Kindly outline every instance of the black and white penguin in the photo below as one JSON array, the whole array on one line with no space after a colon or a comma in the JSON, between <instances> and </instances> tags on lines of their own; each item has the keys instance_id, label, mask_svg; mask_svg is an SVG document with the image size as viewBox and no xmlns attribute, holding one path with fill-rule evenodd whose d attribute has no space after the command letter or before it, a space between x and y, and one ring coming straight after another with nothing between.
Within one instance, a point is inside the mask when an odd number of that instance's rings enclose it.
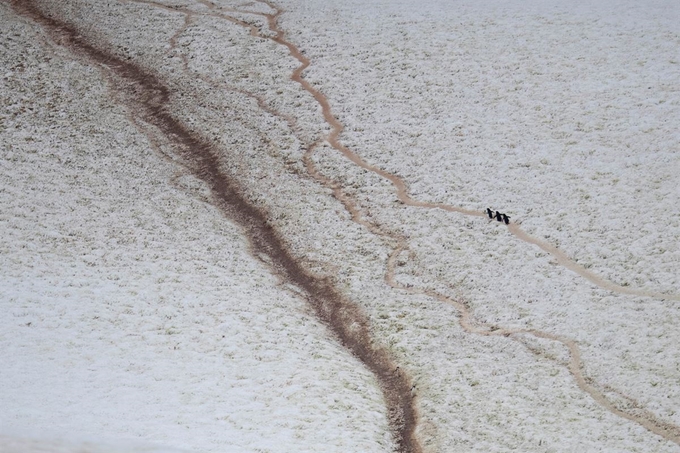
<instances>
[{"instance_id":1,"label":"black and white penguin","mask_svg":"<svg viewBox=\"0 0 680 453\"><path fill-rule=\"evenodd\" d=\"M490 219L493 219L494 218L493 211L489 208L487 208L486 211Z\"/></svg>"}]
</instances>

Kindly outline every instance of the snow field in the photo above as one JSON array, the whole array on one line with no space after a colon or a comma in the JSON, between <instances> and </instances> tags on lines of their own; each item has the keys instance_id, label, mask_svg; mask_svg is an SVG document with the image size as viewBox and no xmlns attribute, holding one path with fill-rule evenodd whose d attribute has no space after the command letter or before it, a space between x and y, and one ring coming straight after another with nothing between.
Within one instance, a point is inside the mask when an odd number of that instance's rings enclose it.
<instances>
[{"instance_id":1,"label":"snow field","mask_svg":"<svg viewBox=\"0 0 680 453\"><path fill-rule=\"evenodd\" d=\"M609 269L623 282L657 291L677 291L677 223L667 215L672 204L676 159L664 146L676 146L670 119L677 115L673 46L672 12L643 8L646 22L636 25L642 11L617 3L616 14L588 6L570 11L556 5L531 6L430 2L341 2L283 3L282 28L313 62L304 75L328 96L335 113L346 126L342 141L368 160L404 177L417 197L482 210L488 206L506 211L532 233L546 237L605 277ZM156 69L182 96L173 98L176 113L205 137L215 137L225 149L224 167L248 185L248 197L267 209L297 255L307 259L315 271L335 275L340 286L370 316L376 340L390 348L402 368L414 376L421 421L418 432L427 451L678 451L678 446L608 412L579 390L565 367L566 350L554 342L522 337L527 346L507 338L490 338L463 333L454 307L389 288L384 282L385 264L394 244L352 223L340 203L305 174L300 159L306 145L327 129L312 98L287 78L297 64L282 46L251 36L240 26L195 13L190 27L177 35L184 25L184 15L146 5L78 2L68 5L84 30L144 65ZM398 281L431 288L468 302L477 320L513 328L531 327L576 339L581 347L586 375L625 394L659 417L677 424L677 308L671 303L613 295L552 264L550 257L512 237L496 222L400 206L387 182L354 166L323 144L313 155L319 169L342 183L382 227L408 235L410 247L397 274ZM173 268L187 225L196 232L195 244L180 249L205 252L205 222L178 225L166 255L144 259L150 275L169 274L156 288L161 293L178 278L172 293L200 294L207 306L233 294L230 288L205 294L204 270ZM234 438L245 439L234 448L276 448L256 435L278 440L277 448L312 449L328 434L321 429L291 444L290 432L269 419L257 400L245 416L230 414L229 430L211 446ZM220 333L278 321L282 311L251 314L254 291L259 299L300 301L278 290L264 267L250 260L261 283L253 290L250 276L229 274L244 297L229 304L241 308L226 329L213 325L218 345ZM353 451L389 450L378 393L356 363L345 369L364 377L347 379L344 387L373 390L353 405L361 407L350 437L360 446ZM329 413L326 423L346 426L346 412L318 402L336 393L338 371L324 363L315 376L328 390L298 402ZM188 318L183 324L177 303L157 313L153 299L153 328L170 328L202 337ZM225 380L258 389L277 387L258 378L270 365L258 366L251 357L234 356L250 372L245 379L225 372ZM159 180L201 198L201 185L170 167ZM232 88L259 94L269 105L296 120L295 136L286 120L260 111L255 100ZM212 253L233 252L238 232L227 242L221 220ZM175 332L162 337L164 351L188 360L191 345L175 350ZM642 116L650 125L643 140L631 127ZM278 330L262 330L252 343L268 342ZM650 79L661 104L651 102L645 85ZM199 394L195 417L211 412ZM176 435L160 442L184 448L186 441ZM163 222L191 222L193 211L180 221L173 211ZM183 2L198 13L208 11L203 4ZM603 201L618 207L600 216ZM260 17L240 15L252 23L264 23ZM183 73L182 54L193 73ZM192 202L212 211L194 197L176 206ZM623 222L625 215L646 223ZM319 421L311 413L305 427ZM132 437L157 440L143 432ZM175 35L179 50L168 47ZM654 144L641 154L642 142ZM249 260L241 241L242 261ZM294 351L300 341L287 340ZM637 64L644 55L651 63ZM632 51L638 61L626 60ZM159 203L148 203L154 213Z\"/></svg>"},{"instance_id":2,"label":"snow field","mask_svg":"<svg viewBox=\"0 0 680 453\"><path fill-rule=\"evenodd\" d=\"M19 453L24 452L47 453L70 453L74 451L97 453L120 453L132 451L142 453L181 453L182 450L167 448L169 447L155 447L132 442L128 443L118 443L115 445L103 445L99 442L69 442L61 440L57 441L53 440L48 441L42 440L0 436L0 450L4 453Z\"/></svg>"},{"instance_id":3,"label":"snow field","mask_svg":"<svg viewBox=\"0 0 680 453\"><path fill-rule=\"evenodd\" d=\"M281 286L265 264L251 257L241 231L206 201L207 191L201 182L184 173L182 167L154 152L151 142L132 125L127 111L111 99L109 82L91 65L80 62L3 4L0 8L3 24L2 67L11 68L1 79L3 104L11 107L2 120L1 263L0 390L2 451L73 451L79 449L127 451L319 451L382 451L391 449L383 399L373 376L342 348L315 319L298 293Z\"/></svg>"},{"instance_id":4,"label":"snow field","mask_svg":"<svg viewBox=\"0 0 680 453\"><path fill-rule=\"evenodd\" d=\"M294 238L301 234L303 239L298 241L294 239L289 240L299 249L304 250L303 256L312 257L316 260L321 258L322 254L331 255L327 260L337 266L337 258L333 259L333 251L344 251L344 256L353 256L352 261L343 267L347 270L338 274L343 284L348 285L348 289L356 300L361 300L372 317L378 337L385 337L388 344L398 352L400 351L396 346L395 332L404 335L412 336L418 338L423 337L423 331L409 332L409 323L399 323L395 324L388 320L392 317L388 313L392 312L409 320L408 316L395 309L398 303L394 300L400 297L393 294L385 295L385 288L381 281L384 270L380 263L384 263L388 250L375 250L375 245L371 248L362 250L363 256L367 258L363 263L352 253L346 253L352 249L349 243L342 247L337 247L337 238L340 233L336 233L332 243L327 247L325 252L320 251L323 238L309 240L310 228L301 226L298 222L280 221L279 225L285 225L285 231L289 232L289 237ZM604 411L600 408L595 406L589 398L581 396L581 402L568 406L568 410L555 403L553 399L548 399L553 405L545 411L549 414L553 410L553 418L545 415L544 420L561 420L555 425L559 427L550 439L531 439L532 448L544 447L546 445L574 445L574 449L599 449L594 445L605 444L609 449L627 451L638 449L643 451L650 446L649 441L656 448L657 439L642 431L637 427L632 427L626 422L622 423L620 419L609 414L603 415ZM339 179L349 187L363 188L357 195L359 199L371 200L371 207L382 204L386 205L391 198L389 192L382 192L383 197L376 196L382 190L390 188L383 182L379 181L376 177L357 170L345 162L346 171L341 172ZM516 433L508 434L506 430L507 423L496 421L495 424L482 419L481 414L486 414L488 408L477 405L477 412L472 412L473 416L469 418L467 429L474 432L469 438L469 443L477 445L476 448L484 449L488 446L483 443L479 443L482 438L486 440L485 436L492 439L491 443L502 449L499 445L505 445L504 440ZM257 190L266 191L266 195L258 198L269 203L269 209L273 212L281 212L281 217L292 211L298 213L301 206L308 207L321 205L306 198L304 204L289 201L297 198L290 197L291 193L286 193L284 197L277 193L281 188L274 189L275 185L271 184L270 189L258 185ZM650 384L641 386L642 394L648 394L648 389L659 387L655 395L653 391L651 395L653 401L660 401L663 409L659 412L664 416L672 416L673 401L667 402L662 399L667 396L667 388L672 387L675 374L673 367L673 361L661 362L664 369L668 376L664 386L659 386L658 381L655 387ZM519 407L526 411L528 407L540 406L542 401L546 401L543 393L533 393L534 400L517 398L513 399L513 391L522 395L522 386L516 386L511 388L504 394L502 399L512 400L516 405L515 410ZM437 434L438 438L433 437L429 439L433 445L450 446L460 441L461 434L454 431L442 433L441 429ZM451 220L447 218L438 221L428 222L424 225L417 225L409 230L421 230L416 232L408 231L415 236L421 234L425 238L429 238L431 243L437 243L429 236L435 230L434 225L441 225ZM242 171L258 171L263 168L270 168L276 162L264 158L263 154L258 154L259 159L247 168L242 168ZM583 334L574 332L574 327L583 319L577 319L576 322L570 322L568 328L561 330L556 329L552 332L570 334L578 340L584 342ZM449 414L447 419L449 423L455 423L455 420L465 419L466 414L471 413L471 406L465 406L461 411ZM592 419L605 420L599 422L607 427L602 430L611 433L604 437L592 432ZM419 356L419 350L415 348L403 351L403 361L407 363L414 361L413 357ZM620 373L629 386L637 388L640 374L635 373L626 377L625 373ZM646 357L644 349L632 356L632 370L637 371L640 361ZM410 220L404 219L401 223L393 221L394 211L390 209L380 220L389 225L391 218L393 223L408 225ZM531 355L525 354L519 360L520 370L533 367ZM600 369L606 371L611 370L611 362L619 363L611 358L608 353L603 354L610 359L602 361L602 365ZM492 426L497 431L492 434L480 434L476 425L485 426ZM555 266L549 265L547 270L544 270L545 278L552 278L559 273L566 274L565 272L549 269ZM337 154L326 147L321 147L318 153L323 153L324 157L331 155L328 159L337 158ZM571 386L572 392L579 394L568 376L562 376L564 381L560 387ZM590 413L585 418L572 415L577 414L582 415L583 410L579 409L579 404L588 405ZM431 360L437 363L446 362L446 358L433 355L426 355L426 360ZM486 263L487 270L501 274L493 269L498 261L497 257ZM517 318L516 314L512 312L504 317L495 316L497 322ZM561 301L562 307L562 317L569 316L568 304ZM545 386L540 390L551 396L555 389L549 386ZM450 411L450 405L440 402L439 411ZM428 398L427 390L421 390L423 396L421 398L424 407ZM552 290L556 300L561 300L560 290ZM618 373L597 373L598 378L608 378L609 375ZM671 334L667 343L672 345L678 340ZM531 288L532 293L539 295L542 288ZM545 304L550 310L550 303L556 303L554 299L547 299ZM426 367L421 364L413 365L413 369L421 370ZM433 262L437 256L441 256L441 249L438 255L428 255ZM571 283L575 278L569 274L565 279ZM439 376L439 373L427 373L423 372L422 375ZM484 281L487 273L483 273L477 279ZM593 365L587 362L586 369L589 373ZM408 209L403 210L409 218L413 216ZM559 288L566 283L555 284L553 281L552 285ZM551 319L551 313L546 313L544 319ZM424 425L428 426L429 419L426 415ZM492 308L497 311L505 309L503 304L500 308ZM350 77L344 77L342 81L352 81ZM584 354L584 359L589 359L592 355ZM486 249L493 249L487 241ZM529 448L529 441L526 441L527 445L523 445L523 448ZM312 65L310 69L311 74L316 66ZM612 381L604 379L604 385ZM473 301L473 306L482 305ZM588 313L584 313L582 318L587 318ZM293 217L299 220L299 213ZM666 446L672 451L674 446ZM420 373L416 372L417 377L422 377ZM281 22L285 24L285 15ZM382 80L391 80L385 76ZM317 212L317 208L313 208L312 212ZM408 166L409 171L415 166ZM556 347L544 345L545 348ZM621 380L619 377L609 379ZM529 271L531 276L536 272ZM489 300L488 292L485 301ZM314 55L310 55L315 63ZM494 413L501 415L503 411ZM552 369L548 374L555 373ZM338 165L344 165L337 162L333 162ZM617 332L612 327L610 331ZM451 368L457 368L452 363ZM339 82L336 86L343 86ZM520 280L524 282L533 280ZM514 283L512 289L518 284ZM377 105L370 102L371 106ZM421 380L426 382L426 377ZM511 409L506 409L512 414ZM445 278L445 282L451 279ZM545 286L552 283L544 283ZM578 296L572 296L575 300ZM533 297L537 300L541 297ZM545 326L545 320L541 326ZM670 313L675 314L671 309ZM336 39L336 43L341 41ZM602 330L596 332L603 333ZM626 357L631 357L630 353ZM571 417L567 414L572 413ZM429 242L424 239L423 242ZM494 307L499 304L493 304ZM658 374L663 375L656 370ZM614 309L613 305L610 310ZM314 203L310 205L306 203ZM435 316L439 316L438 312Z\"/></svg>"},{"instance_id":5,"label":"snow field","mask_svg":"<svg viewBox=\"0 0 680 453\"><path fill-rule=\"evenodd\" d=\"M298 13L292 4L281 26L299 39L313 62L305 76L328 96L335 113L346 126L341 141L369 161L405 178L417 198L482 210L488 205L508 212L535 234L544 228L544 235L581 261L583 256L625 277L625 282L593 266L603 276L652 290L677 292L677 221L671 217L677 186L677 134L668 118L677 116L676 93L671 82L678 80L672 44L677 34L671 19L677 12L646 8L641 23L627 4L619 16L611 16L611 9L572 11L528 10L514 6L481 9L464 3L456 10L431 1L412 6L405 1L366 7L348 2L331 6L322 3ZM540 250L516 241L494 222L400 207L387 183L353 166L333 151L317 154L324 173L344 183L381 224L408 234L415 259L399 277L402 282L432 287L467 300L478 319L505 327L532 327L576 339L582 347L586 374L601 385L613 386L665 420L677 424L678 355L677 310L675 303L608 294L558 266ZM584 111L597 118L619 124L615 127L579 131L569 115ZM572 190L585 188L613 207L604 213L595 202L584 202ZM593 101L595 83L604 101L619 103L609 120ZM600 143L598 155L583 153L571 136ZM652 123L644 140L633 126L640 116ZM621 192L596 173L606 170L620 181ZM541 162L542 155L558 160L549 150L559 148L559 168ZM650 65L627 62L631 52L650 61ZM630 80L616 84L610 73L618 70ZM664 102L651 102L646 82L652 80L652 92ZM528 169L522 177L506 172L514 167ZM584 227L598 229L599 246ZM520 217L509 209L520 204L527 212ZM609 449L632 449L607 439ZM541 74L532 65L545 55ZM501 143L510 139L521 142L522 148ZM562 136L552 129L574 127ZM606 258L589 250L607 250ZM628 140L632 149L618 147ZM563 183L567 172L572 184Z\"/></svg>"},{"instance_id":6,"label":"snow field","mask_svg":"<svg viewBox=\"0 0 680 453\"><path fill-rule=\"evenodd\" d=\"M575 387L570 376L563 374L560 387L571 387L572 394L580 394L581 401L567 405L566 413L564 407L555 403L553 398L548 400L553 405L547 404L546 414L552 411L553 417L543 415L543 420L549 420L548 424L555 425L555 432L547 439L536 438L529 440L523 439L517 442L512 446L520 445L524 448L539 448L547 445L571 445L575 449L598 450L597 445L604 445L615 451L645 450L652 445L658 449L657 439L637 427L607 413L602 409L596 406L589 397L582 395ZM386 342L397 352L404 362L411 364L411 370L415 369L420 382L426 381L442 374L433 372L432 374L425 372L426 366L421 363L415 364L415 357L419 357L422 346L401 350L396 346L397 342L395 332L410 338L418 338L423 343L427 337L421 330L413 328L413 323L403 322L395 323L388 321L393 315L409 321L413 321L408 314L399 311L400 306L398 300L400 295L393 292L387 292L381 281L384 270L382 266L388 250L364 251L363 255L367 260L358 265L353 264L360 262L358 257L341 248L347 257L351 256L351 262L344 266L347 270L339 272L338 277L347 287L356 300L362 301L373 320L378 337L386 338ZM346 186L363 188L357 196L361 199L370 200L372 209L377 205L386 204L390 198L389 187L374 176L354 168L349 164L338 157L336 153L326 147L321 147L316 154L330 155L329 159L338 158L332 163L345 171L330 174L336 175ZM467 430L473 431L468 440L469 444L481 449L488 448L488 444L480 443L481 439L492 439L491 444L501 451L507 443L507 438L518 433L512 432L509 436L506 430L508 424L497 420L494 424L482 419L481 414L486 414L488 408L478 404L475 408L474 415L468 418ZM525 411L545 403L546 394L553 396L554 388L550 386L541 387L540 393L532 393L531 397L524 399L512 396L512 392L522 394L522 386L516 386L506 390L501 399L513 400L516 412L518 407ZM279 222L279 226L283 224L290 237L295 237L299 234L303 234L304 240L297 241L291 238L291 242L306 252L301 255L315 258L319 257L319 242L315 240L305 240L309 230L300 228L293 229L297 224L289 222ZM426 436L426 443L430 442L433 447L433 451L437 451L434 445L450 447L459 442L462 436L461 432L452 430L447 432L438 431L430 437ZM271 190L267 195L261 198L269 202L270 209L274 212L299 209L300 203L291 203L288 196L283 197ZM465 419L472 409L469 405L465 407L458 412L448 413L451 409L449 404L439 401L438 411L447 412L445 419L449 422L443 426L452 426L456 420ZM526 373L527 367L533 370L535 358L528 354L524 354L520 359L512 358L520 362L518 374ZM263 161L264 155L258 154L258 160L250 167L253 171L275 164L267 159ZM436 432L435 425L440 426L432 422L429 413L425 417L423 431ZM425 355L425 360L434 362L439 364L447 362L446 358L435 355ZM427 406L431 390L420 390L422 405ZM391 217L393 223L399 223L393 220L394 211L388 211L381 219L385 224L389 224ZM492 434L481 434L477 425L493 427ZM592 429L594 418L603 426L602 431ZM379 200L372 194L380 192L384 188L383 197ZM423 226L419 225L414 229L422 228L423 237L427 237L428 232ZM334 250L338 250L337 246L326 247L326 253L330 253ZM586 405L588 415L583 417L584 410L578 405ZM430 225L440 225L449 221L446 219L439 222L434 222ZM451 391L449 386L442 386L440 391ZM674 452L674 446L668 445L661 448L667 448ZM555 271L546 271L547 277L551 277ZM543 345L548 350L555 345ZM258 190L267 190L266 187L258 186ZM511 414L515 413L511 409L505 408ZM337 266L337 258L331 262ZM574 280L573 276L568 276L567 280ZM572 325L568 333L574 333ZM632 379L638 379L640 375L635 375ZM663 415L667 415L669 411L665 410ZM455 364L451 364L450 367L455 369ZM555 373L553 368L548 374ZM441 316L439 312L432 316ZM336 233L336 238L343 233ZM637 355L638 360L644 356ZM286 24L284 15L282 22ZM600 434L607 431L607 435ZM423 385L428 389L427 383ZM408 213L408 208L403 210ZM671 344L675 341L672 337ZM436 333L431 336L437 337ZM503 412L494 412L498 414Z\"/></svg>"}]
</instances>

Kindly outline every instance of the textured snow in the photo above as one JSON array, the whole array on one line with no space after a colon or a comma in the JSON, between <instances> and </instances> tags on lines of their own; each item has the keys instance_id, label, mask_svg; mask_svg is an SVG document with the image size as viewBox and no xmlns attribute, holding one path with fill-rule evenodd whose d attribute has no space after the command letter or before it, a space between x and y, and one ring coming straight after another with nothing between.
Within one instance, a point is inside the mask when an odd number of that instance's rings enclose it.
<instances>
[{"instance_id":1,"label":"textured snow","mask_svg":"<svg viewBox=\"0 0 680 453\"><path fill-rule=\"evenodd\" d=\"M70 55L2 3L1 75L0 246L0 365L0 451L153 451L390 451L383 399L373 377L312 316L296 289L280 285L264 262L252 257L242 233L210 205L207 190L134 126L127 111L110 96L113 83L102 71ZM618 284L669 294L680 293L680 222L674 210L680 195L680 54L680 6L657 0L588 2L451 1L284 1L280 25L312 63L303 76L328 97L335 116L347 127L339 139L367 161L404 178L415 198L478 210L500 209L533 235L547 240L596 273ZM559 343L525 335L515 338L485 337L464 332L455 306L390 288L385 282L385 264L394 244L356 224L327 190L307 176L300 159L306 147L329 130L313 97L288 78L298 64L283 47L219 17L199 15L209 7L197 2L159 2L197 11L186 30L184 13L141 3L73 1L48 6L76 21L86 34L126 58L156 70L175 90L173 113L225 149L224 167L247 186L249 198L267 210L295 253L319 273L336 276L339 287L369 315L376 338L414 378L421 421L417 433L427 451L537 451L679 452L678 446L606 410L578 388L567 367L568 351ZM328 145L320 145L312 157L323 173L341 183L371 219L410 238L396 280L467 302L476 320L508 328L531 328L575 340L581 349L585 376L622 408L648 411L664 422L680 425L680 311L675 301L615 294L599 288L556 264L554 258L512 236L496 221L400 205L388 182L353 165ZM240 19L266 28L261 15L236 14ZM259 95L278 116L261 111L253 95ZM243 4L240 8L266 13L264 5Z\"/></svg>"},{"instance_id":2,"label":"textured snow","mask_svg":"<svg viewBox=\"0 0 680 453\"><path fill-rule=\"evenodd\" d=\"M3 79L3 105L16 106L16 114L3 118L1 246L0 403L0 451L56 451L37 440L64 439L62 447L124 450L249 451L317 451L376 451L389 450L384 404L374 378L319 325L300 296L280 284L264 263L250 256L243 234L206 201L206 189L183 169L153 151L150 142L131 125L125 110L112 103L100 71L73 59L64 51L49 44L40 32L16 19L3 4L2 63L14 71ZM125 441L143 441L140 446L118 446Z\"/></svg>"}]
</instances>

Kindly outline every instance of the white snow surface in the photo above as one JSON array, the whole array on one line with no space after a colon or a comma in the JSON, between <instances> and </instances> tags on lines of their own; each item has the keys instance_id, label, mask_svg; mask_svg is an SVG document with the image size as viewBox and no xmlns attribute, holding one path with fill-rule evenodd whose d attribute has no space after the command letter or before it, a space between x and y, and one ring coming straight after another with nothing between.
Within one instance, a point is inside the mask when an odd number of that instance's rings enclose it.
<instances>
[{"instance_id":1,"label":"white snow surface","mask_svg":"<svg viewBox=\"0 0 680 453\"><path fill-rule=\"evenodd\" d=\"M113 92L116 83L106 72L56 44L35 25L1 2L0 147L0 451L391 451L383 398L374 378L315 318L296 289L280 283L263 260L253 257L243 233L212 205L206 187L174 161L163 144L152 144ZM661 0L581 2L499 0L283 1L279 25L312 62L303 75L326 96L336 117L346 126L340 140L368 162L402 177L414 198L478 210L488 207L507 212L526 231L553 244L602 277L619 284L667 294L680 294L680 222L674 211L680 195L680 4ZM71 18L87 37L154 71L172 86L174 114L224 149L224 167L245 185L249 199L267 210L294 253L318 273L336 276L338 285L370 318L375 338L415 380L420 421L417 434L426 452L599 452L680 452L680 446L606 410L578 387L566 366L568 353L560 343L523 336L523 341L465 333L455 306L390 288L385 282L385 262L394 244L356 224L326 189L307 176L300 160L306 146L329 130L313 97L288 78L298 64L286 48L216 16L200 1L160 2L197 11L185 30L185 14L141 2L44 1L44 7ZM404 284L433 289L467 303L476 320L504 327L534 329L575 340L581 349L584 375L621 408L647 411L664 422L680 426L680 309L674 301L616 294L594 286L488 219L403 206L387 181L352 164L328 145L321 145L313 158L323 173L341 183L371 219L410 238L396 279ZM261 96L270 108L297 120L294 131L282 117L263 112L244 91ZM261 4L222 2L218 5L260 12L271 11ZM262 16L241 13L234 16L266 28Z\"/></svg>"},{"instance_id":2,"label":"white snow surface","mask_svg":"<svg viewBox=\"0 0 680 453\"><path fill-rule=\"evenodd\" d=\"M10 71L3 79L3 104L11 108L3 119L0 202L2 206L0 360L0 452L52 451L54 441L63 448L144 451L150 450L221 451L389 451L384 403L374 377L327 333L297 294L281 286L265 264L251 256L241 231L206 201L205 187L181 168L154 152L148 140L131 125L125 110L111 101L100 71L73 58L46 38L36 27L18 19L2 4L2 66ZM145 441L139 446L118 446L129 441Z\"/></svg>"}]
</instances>

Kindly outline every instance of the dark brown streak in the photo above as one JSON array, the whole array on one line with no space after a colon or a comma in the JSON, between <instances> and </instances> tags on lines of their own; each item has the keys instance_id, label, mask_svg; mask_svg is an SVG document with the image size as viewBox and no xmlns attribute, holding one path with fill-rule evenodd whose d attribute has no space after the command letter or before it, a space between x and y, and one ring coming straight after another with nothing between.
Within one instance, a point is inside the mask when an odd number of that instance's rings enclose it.
<instances>
[{"instance_id":1,"label":"dark brown streak","mask_svg":"<svg viewBox=\"0 0 680 453\"><path fill-rule=\"evenodd\" d=\"M169 112L170 91L157 76L136 65L112 55L88 42L73 25L54 17L48 17L30 0L11 0L16 12L32 19L51 32L58 43L108 69L125 82L136 111L145 121L157 128L176 146L187 168L209 185L215 202L228 217L243 228L251 244L254 255L267 255L276 274L302 290L319 318L331 329L345 347L353 353L377 378L381 385L387 405L390 425L397 444L397 452L414 453L422 451L413 433L417 418L412 395L410 379L402 373L395 373L395 365L385 349L375 344L371 337L369 323L357 305L347 299L338 292L329 278L315 276L308 272L286 247L281 237L269 223L265 212L248 202L237 183L220 169L220 150L213 144L192 132Z\"/></svg>"}]
</instances>

